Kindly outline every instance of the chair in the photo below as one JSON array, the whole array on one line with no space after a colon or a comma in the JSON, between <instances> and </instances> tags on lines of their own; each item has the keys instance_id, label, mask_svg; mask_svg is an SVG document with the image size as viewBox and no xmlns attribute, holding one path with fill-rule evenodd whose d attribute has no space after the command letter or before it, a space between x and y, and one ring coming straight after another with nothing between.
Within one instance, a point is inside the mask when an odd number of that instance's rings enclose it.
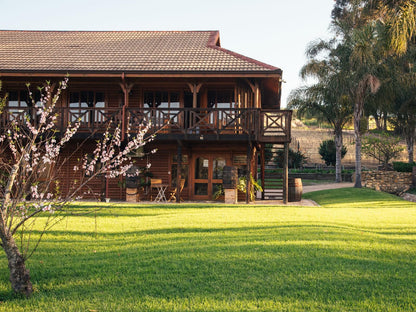
<instances>
[{"instance_id":1,"label":"chair","mask_svg":"<svg viewBox=\"0 0 416 312\"><path fill-rule=\"evenodd\" d=\"M162 183L162 179L157 179L151 178L150 181L151 182L150 189L150 198L151 202L153 199L153 195L152 197L153 193L153 189L156 189L156 195L158 192L158 188Z\"/></svg>"},{"instance_id":2,"label":"chair","mask_svg":"<svg viewBox=\"0 0 416 312\"><path fill-rule=\"evenodd\" d=\"M170 193L168 201L175 201L177 200L176 195L177 197L177 188L174 188ZM184 187L185 183L185 179L181 179L180 182L179 195L179 199L181 203L183 200L180 196L181 193Z\"/></svg>"}]
</instances>

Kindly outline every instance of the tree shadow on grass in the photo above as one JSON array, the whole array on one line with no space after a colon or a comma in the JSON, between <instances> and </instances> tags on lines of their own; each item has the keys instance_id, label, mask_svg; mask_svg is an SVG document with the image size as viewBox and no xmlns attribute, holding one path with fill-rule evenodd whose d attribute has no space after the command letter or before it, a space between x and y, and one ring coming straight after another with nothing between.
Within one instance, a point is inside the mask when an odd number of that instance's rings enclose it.
<instances>
[{"instance_id":1,"label":"tree shadow on grass","mask_svg":"<svg viewBox=\"0 0 416 312\"><path fill-rule=\"evenodd\" d=\"M335 226L302 225L223 228L206 229L202 228L175 228L103 235L107 241L88 241L80 243L75 240L49 240L45 248L41 248L30 263L37 291L34 296L51 297L57 300L69 300L73 298L87 299L92 296L105 300L110 297L121 301L149 297L162 301L171 298L214 298L221 301L230 298L241 300L280 300L284 301L315 300L325 305L329 302L358 302L366 299L399 301L404 293L413 299L416 292L413 282L416 277L414 269L416 262L409 252L385 248L394 242L381 239L377 242L386 246L372 249L367 241L369 237L357 230ZM67 232L53 235L57 238ZM397 247L403 243L395 242ZM75 235L87 235L80 232Z\"/></svg>"}]
</instances>

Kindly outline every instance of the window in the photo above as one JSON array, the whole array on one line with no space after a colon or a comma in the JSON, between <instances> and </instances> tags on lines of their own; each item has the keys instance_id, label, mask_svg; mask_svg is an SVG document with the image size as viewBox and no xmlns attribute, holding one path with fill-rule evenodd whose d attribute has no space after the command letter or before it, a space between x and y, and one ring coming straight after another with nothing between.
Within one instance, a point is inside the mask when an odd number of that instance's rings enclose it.
<instances>
[{"instance_id":1,"label":"window","mask_svg":"<svg viewBox=\"0 0 416 312\"><path fill-rule=\"evenodd\" d=\"M70 92L69 99L70 114L70 118L71 122L79 121L83 123L94 122L98 122L102 123L106 121L105 111L100 108L105 108L105 96L103 92L85 91L78 92Z\"/></svg>"},{"instance_id":2,"label":"window","mask_svg":"<svg viewBox=\"0 0 416 312\"><path fill-rule=\"evenodd\" d=\"M188 160L188 155L182 155L182 162L181 179L185 179L185 183L184 187L186 188L188 184L188 173L189 169ZM171 169L171 186L172 188L176 188L177 177L177 173L178 163L177 165L178 160L177 155L173 155L173 159Z\"/></svg>"},{"instance_id":3,"label":"window","mask_svg":"<svg viewBox=\"0 0 416 312\"><path fill-rule=\"evenodd\" d=\"M166 109L179 108L180 106L180 99L179 92L161 91L145 91L144 94L144 107L147 108L168 108Z\"/></svg>"},{"instance_id":4,"label":"window","mask_svg":"<svg viewBox=\"0 0 416 312\"><path fill-rule=\"evenodd\" d=\"M223 158L214 158L213 163L213 179L222 179L223 177L223 169L226 165L226 160Z\"/></svg>"},{"instance_id":5,"label":"window","mask_svg":"<svg viewBox=\"0 0 416 312\"><path fill-rule=\"evenodd\" d=\"M39 90L34 91L31 99L27 90L21 90L19 91L13 91L9 92L8 101L7 105L9 109L9 120L23 121L24 117L28 115L31 119L35 117L35 112L31 110L32 105L33 107L33 102L35 102L35 107L39 105L40 101L40 97L41 95Z\"/></svg>"},{"instance_id":6,"label":"window","mask_svg":"<svg viewBox=\"0 0 416 312\"><path fill-rule=\"evenodd\" d=\"M238 177L245 177L247 174L247 156L245 155L234 155L233 158L233 164L238 170Z\"/></svg>"},{"instance_id":7,"label":"window","mask_svg":"<svg viewBox=\"0 0 416 312\"><path fill-rule=\"evenodd\" d=\"M176 109L180 108L180 96L179 92L169 91L145 91L143 96L144 100L143 107L146 108L156 108L160 109L157 114L160 119L160 121L164 123L168 121L173 122L178 122L178 117L179 111ZM155 117L154 112L151 116Z\"/></svg>"},{"instance_id":8,"label":"window","mask_svg":"<svg viewBox=\"0 0 416 312\"><path fill-rule=\"evenodd\" d=\"M222 108L226 109L235 108L234 91L232 90L209 90L208 93L208 106L214 108Z\"/></svg>"},{"instance_id":9,"label":"window","mask_svg":"<svg viewBox=\"0 0 416 312\"><path fill-rule=\"evenodd\" d=\"M221 109L218 112L218 120L215 120L214 115L215 114L211 115L211 119L210 122L213 123L219 122L218 123L224 126L231 122L235 118L234 115L235 102L234 97L234 90L208 90L208 107L212 108Z\"/></svg>"}]
</instances>

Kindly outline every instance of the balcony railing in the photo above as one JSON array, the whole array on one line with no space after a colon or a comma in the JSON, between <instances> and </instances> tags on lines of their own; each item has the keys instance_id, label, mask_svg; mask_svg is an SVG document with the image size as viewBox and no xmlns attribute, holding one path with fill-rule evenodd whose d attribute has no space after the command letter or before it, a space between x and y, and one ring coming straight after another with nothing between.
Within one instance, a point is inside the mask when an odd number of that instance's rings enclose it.
<instances>
[{"instance_id":1,"label":"balcony railing","mask_svg":"<svg viewBox=\"0 0 416 312\"><path fill-rule=\"evenodd\" d=\"M111 121L111 125L121 125L123 121L129 122L131 131L143 125L152 124L148 134L157 134L159 139L176 137L184 139L192 139L202 135L208 137L219 139L234 137L244 139L248 138L262 142L281 143L290 141L291 127L291 111L279 110L246 109L186 108L126 108L123 113L122 108L75 108L57 108L58 120L58 128L63 131L69 122L80 121L79 133L103 133ZM0 123L3 129L11 120L24 121L27 117L36 123L39 119L34 108L6 108L1 117Z\"/></svg>"}]
</instances>

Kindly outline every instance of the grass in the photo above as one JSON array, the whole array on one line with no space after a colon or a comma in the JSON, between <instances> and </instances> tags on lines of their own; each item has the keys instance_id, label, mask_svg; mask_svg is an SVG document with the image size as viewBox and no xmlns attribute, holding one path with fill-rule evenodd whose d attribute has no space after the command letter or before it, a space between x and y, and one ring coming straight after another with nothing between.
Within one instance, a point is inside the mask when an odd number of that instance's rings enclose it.
<instances>
[{"instance_id":1,"label":"grass","mask_svg":"<svg viewBox=\"0 0 416 312\"><path fill-rule=\"evenodd\" d=\"M144 205L102 205L102 209L95 214L80 216L70 216L47 234L37 252L28 262L35 289L32 299L24 299L14 296L10 290L5 256L0 256L0 311L289 311L416 311L416 205L386 194L363 189L340 189L330 191L309 193L304 195L320 203L322 207L284 207L241 205L236 206L193 204L148 206ZM89 209L84 203L74 209Z\"/></svg>"}]
</instances>

